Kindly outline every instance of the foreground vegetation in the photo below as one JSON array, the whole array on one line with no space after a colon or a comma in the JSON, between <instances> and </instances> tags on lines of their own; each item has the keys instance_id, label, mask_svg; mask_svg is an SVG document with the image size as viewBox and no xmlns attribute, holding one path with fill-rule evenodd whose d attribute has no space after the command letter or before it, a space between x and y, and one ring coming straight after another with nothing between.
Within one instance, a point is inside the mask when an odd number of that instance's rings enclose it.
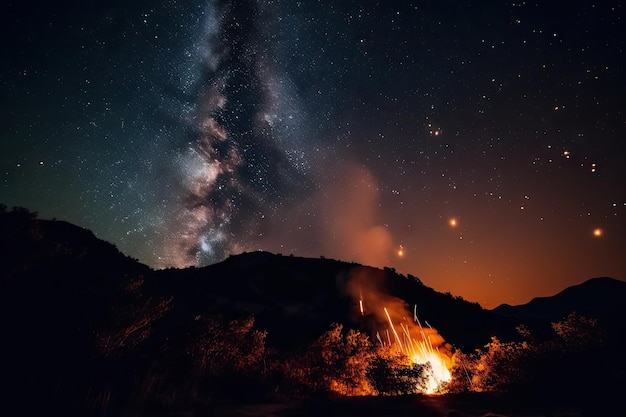
<instances>
[{"instance_id":1,"label":"foreground vegetation","mask_svg":"<svg viewBox=\"0 0 626 417\"><path fill-rule=\"evenodd\" d=\"M153 407L177 408L195 404L209 404L216 401L246 402L303 398L313 396L359 396L370 395L393 396L421 393L425 392L429 366L412 364L406 357L387 346L372 342L368 335L357 329L345 329L342 325L334 324L312 343L294 350L282 350L267 343L270 336L265 330L256 328L254 317L232 318L196 315L180 324L176 333L160 333L160 328L171 309L172 299L144 299L141 294L142 282L134 282L123 290L124 297L132 297L135 308L122 313L114 326L94 334L93 342L99 353L99 359L107 368L123 370L112 378L93 382L86 400L93 408L108 408L115 400L125 404ZM522 325L517 329L524 340L513 342L502 342L495 337L483 348L465 353L458 350L453 355L452 381L440 387L440 393L513 393L555 397L587 395L605 384L613 384L624 379L619 367L611 367L602 329L598 321L572 313L561 321L552 323L550 334L539 337Z\"/></svg>"}]
</instances>

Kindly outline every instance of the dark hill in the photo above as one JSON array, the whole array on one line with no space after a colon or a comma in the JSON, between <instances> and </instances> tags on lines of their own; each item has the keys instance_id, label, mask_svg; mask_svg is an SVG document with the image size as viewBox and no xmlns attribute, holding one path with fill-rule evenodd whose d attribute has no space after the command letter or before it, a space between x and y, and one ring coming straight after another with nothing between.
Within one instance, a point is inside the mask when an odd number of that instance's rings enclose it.
<instances>
[{"instance_id":1,"label":"dark hill","mask_svg":"<svg viewBox=\"0 0 626 417\"><path fill-rule=\"evenodd\" d=\"M253 314L262 328L268 329L270 337L275 336L281 343L310 341L327 329L330 323L336 322L352 327L364 327L358 312L358 302L346 292L346 284L356 274L373 283L390 296L404 300L407 307L407 316L412 317L416 305L420 319L433 326L453 345L465 349L481 347L490 340L490 336L497 334L506 340L515 337L515 321L483 309L477 304L468 302L459 297L440 293L424 285L416 277L400 275L390 268L380 269L324 258L318 259L276 255L265 252L253 252L233 256L220 263L208 267L157 271L146 280L147 289L166 295L170 292L179 300L183 300L187 314L203 311L209 311L233 314L237 312Z\"/></svg>"},{"instance_id":2,"label":"dark hill","mask_svg":"<svg viewBox=\"0 0 626 417\"><path fill-rule=\"evenodd\" d=\"M0 205L0 277L9 278L14 275L37 271L46 271L51 274L58 270L67 273L71 271L84 271L122 275L142 273L148 271L148 267L122 254L114 245L99 239L90 231L64 221L38 219L37 214L22 208L15 208L8 212L6 206Z\"/></svg>"},{"instance_id":3,"label":"dark hill","mask_svg":"<svg viewBox=\"0 0 626 417\"><path fill-rule=\"evenodd\" d=\"M89 231L63 221L37 219L37 214L18 207L8 212L6 206L0 206L0 326L3 332L3 353L0 366L6 379L12 388L4 391L5 399L18 402L20 408L32 401L32 395L42 399L43 404L49 401L71 402L76 389L92 384L98 372L97 350L95 346L95 334L112 322L111 308L122 308L126 301L118 296L131 279L149 271L148 267L122 254L111 244L98 239ZM49 390L54 386L58 387L56 394Z\"/></svg>"},{"instance_id":4,"label":"dark hill","mask_svg":"<svg viewBox=\"0 0 626 417\"><path fill-rule=\"evenodd\" d=\"M492 311L501 315L522 320L534 319L555 322L560 320L572 312L591 318L598 319L607 330L610 336L622 341L626 332L626 325L623 320L626 315L626 282L606 277L601 277L588 280L580 284L569 287L552 296L535 298L526 304L515 306L504 304L497 307Z\"/></svg>"},{"instance_id":5,"label":"dark hill","mask_svg":"<svg viewBox=\"0 0 626 417\"><path fill-rule=\"evenodd\" d=\"M606 277L589 279L580 284L569 287L552 296L546 297L538 297L523 305L513 306L504 303L492 310L497 313L513 317L543 319L556 321L562 318L572 311L593 317L609 317L617 314L625 308L624 303L626 299L626 282Z\"/></svg>"}]
</instances>

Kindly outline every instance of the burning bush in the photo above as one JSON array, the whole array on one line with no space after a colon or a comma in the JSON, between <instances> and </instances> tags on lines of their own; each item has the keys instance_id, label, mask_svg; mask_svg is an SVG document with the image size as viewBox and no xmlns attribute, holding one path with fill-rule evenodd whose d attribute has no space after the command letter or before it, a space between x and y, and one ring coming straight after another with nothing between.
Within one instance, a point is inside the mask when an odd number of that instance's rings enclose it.
<instances>
[{"instance_id":1,"label":"burning bush","mask_svg":"<svg viewBox=\"0 0 626 417\"><path fill-rule=\"evenodd\" d=\"M401 379L415 379L399 392L419 392L434 393L441 392L442 388L451 378L449 370L452 365L450 347L438 332L426 322L424 327L418 317L416 304L411 312L404 300L388 294L385 288L386 274L378 274L364 268L353 269L345 285L347 293L354 299L354 312L363 327L367 328L375 335L379 346L386 349L380 350L378 368L389 367L389 372ZM383 393L398 392L391 384L379 382Z\"/></svg>"},{"instance_id":2,"label":"burning bush","mask_svg":"<svg viewBox=\"0 0 626 417\"><path fill-rule=\"evenodd\" d=\"M431 371L431 367L429 363L425 364L417 364L413 362L405 355L388 346L379 346L376 350L376 354L367 375L378 395L399 395L421 393L428 391L428 378Z\"/></svg>"},{"instance_id":3,"label":"burning bush","mask_svg":"<svg viewBox=\"0 0 626 417\"><path fill-rule=\"evenodd\" d=\"M374 390L366 376L374 357L374 350L367 335L353 329L349 330L347 334L343 335L343 326L335 323L331 328L318 338L306 352L293 358L285 363L283 372L288 386L297 393L333 393L341 395L369 395L374 394Z\"/></svg>"},{"instance_id":4,"label":"burning bush","mask_svg":"<svg viewBox=\"0 0 626 417\"><path fill-rule=\"evenodd\" d=\"M474 364L473 368L472 385L474 390L480 392L501 392L509 390L513 386L526 378L530 368L530 360L535 347L530 345L526 342L513 342L503 343L496 337L492 337L492 341L485 346L485 351L481 352Z\"/></svg>"},{"instance_id":5,"label":"burning bush","mask_svg":"<svg viewBox=\"0 0 626 417\"><path fill-rule=\"evenodd\" d=\"M397 395L429 392L429 382L431 374L431 364L417 364L393 345L374 345L366 334L352 328L344 334L342 325L333 324L330 329L317 339L305 353L297 356L286 362L283 369L286 385L298 393L323 393L352 396L365 395Z\"/></svg>"},{"instance_id":6,"label":"burning bush","mask_svg":"<svg viewBox=\"0 0 626 417\"><path fill-rule=\"evenodd\" d=\"M509 392L532 391L536 392L575 391L585 383L580 380L580 364L592 362L598 364L596 368L586 370L586 380L594 373L601 372L603 359L601 350L602 340L602 333L596 320L572 313L560 321L552 324L554 334L552 338L542 340L537 338L525 327L521 326L518 330L526 340L519 342L503 342L495 337L483 348L471 354L455 353L455 366L453 370L453 382L448 386L451 392Z\"/></svg>"}]
</instances>

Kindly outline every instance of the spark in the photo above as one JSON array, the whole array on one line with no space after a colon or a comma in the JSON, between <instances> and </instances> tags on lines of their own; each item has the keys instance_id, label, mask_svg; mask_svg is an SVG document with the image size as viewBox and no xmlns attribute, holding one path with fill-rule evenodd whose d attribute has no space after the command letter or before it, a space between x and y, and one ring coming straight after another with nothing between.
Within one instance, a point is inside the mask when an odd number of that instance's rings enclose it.
<instances>
[{"instance_id":1,"label":"spark","mask_svg":"<svg viewBox=\"0 0 626 417\"><path fill-rule=\"evenodd\" d=\"M601 237L603 234L603 230L601 228L597 228L593 230L593 235L596 237Z\"/></svg>"},{"instance_id":2,"label":"spark","mask_svg":"<svg viewBox=\"0 0 626 417\"><path fill-rule=\"evenodd\" d=\"M361 314L362 315L364 315L363 296L362 292L360 289L359 291L359 306Z\"/></svg>"},{"instance_id":3,"label":"spark","mask_svg":"<svg viewBox=\"0 0 626 417\"><path fill-rule=\"evenodd\" d=\"M390 316L386 307L385 306L384 311L390 324L390 326L397 342L400 348L402 349L403 347L402 343L394 326Z\"/></svg>"},{"instance_id":4,"label":"spark","mask_svg":"<svg viewBox=\"0 0 626 417\"><path fill-rule=\"evenodd\" d=\"M455 218L451 218L449 221L449 225L452 227L456 227L458 224L458 220Z\"/></svg>"}]
</instances>

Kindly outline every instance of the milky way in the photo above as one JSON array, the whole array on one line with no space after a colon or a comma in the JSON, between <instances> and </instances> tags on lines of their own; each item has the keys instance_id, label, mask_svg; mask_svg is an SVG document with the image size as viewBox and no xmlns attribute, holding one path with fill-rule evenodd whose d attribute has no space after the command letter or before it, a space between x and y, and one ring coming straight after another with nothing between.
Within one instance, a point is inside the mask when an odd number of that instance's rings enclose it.
<instances>
[{"instance_id":1,"label":"milky way","mask_svg":"<svg viewBox=\"0 0 626 417\"><path fill-rule=\"evenodd\" d=\"M205 265L224 259L228 254L237 253L247 248L246 243L258 233L265 218L277 210L278 202L289 198L297 181L304 183L305 165L302 148L293 133L302 122L297 106L297 99L289 90L289 80L272 65L272 34L266 31L276 17L263 2L235 2L220 5L209 3L205 15L207 29L202 40L208 52L202 58L202 76L198 84L197 98L186 120L192 127L197 139L181 150L175 161L175 168L180 178L180 187L172 195L175 208L170 220L164 246L165 253L161 260L163 266L176 266Z\"/></svg>"}]
</instances>

